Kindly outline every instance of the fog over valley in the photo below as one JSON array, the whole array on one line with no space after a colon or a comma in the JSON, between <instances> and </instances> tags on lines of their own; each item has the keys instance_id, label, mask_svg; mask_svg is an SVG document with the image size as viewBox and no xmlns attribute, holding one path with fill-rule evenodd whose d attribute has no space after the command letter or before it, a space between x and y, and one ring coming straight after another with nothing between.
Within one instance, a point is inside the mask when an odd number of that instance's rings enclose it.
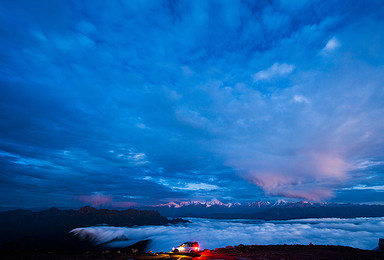
<instances>
[{"instance_id":1,"label":"fog over valley","mask_svg":"<svg viewBox=\"0 0 384 260\"><path fill-rule=\"evenodd\" d=\"M206 248L213 249L230 245L249 244L267 245L270 244L308 244L341 245L354 247L364 249L373 249L377 247L378 239L384 232L384 217L379 218L366 218L344 219L333 218L278 221L236 220L218 220L194 218L188 218L192 223L175 226L151 226L128 228L123 227L99 226L73 229L72 233L91 240L98 244L106 244L111 247L118 247L131 245L141 240L152 239L149 249L158 252L162 251L166 252L186 241L199 241L202 249Z\"/></svg>"}]
</instances>

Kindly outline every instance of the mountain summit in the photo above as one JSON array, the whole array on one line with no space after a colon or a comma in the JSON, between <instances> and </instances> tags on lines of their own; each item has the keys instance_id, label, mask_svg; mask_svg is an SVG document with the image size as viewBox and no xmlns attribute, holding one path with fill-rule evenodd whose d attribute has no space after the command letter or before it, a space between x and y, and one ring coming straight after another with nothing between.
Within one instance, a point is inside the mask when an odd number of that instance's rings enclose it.
<instances>
[{"instance_id":1,"label":"mountain summit","mask_svg":"<svg viewBox=\"0 0 384 260\"><path fill-rule=\"evenodd\" d=\"M170 207L179 208L187 206L196 206L205 207L207 208L213 206L222 206L230 208L231 207L235 205L242 205L239 203L224 203L220 201L217 199L211 199L213 200L205 201L188 201L174 202L172 201L165 204L162 204L152 205L152 207L167 207L172 208Z\"/></svg>"}]
</instances>

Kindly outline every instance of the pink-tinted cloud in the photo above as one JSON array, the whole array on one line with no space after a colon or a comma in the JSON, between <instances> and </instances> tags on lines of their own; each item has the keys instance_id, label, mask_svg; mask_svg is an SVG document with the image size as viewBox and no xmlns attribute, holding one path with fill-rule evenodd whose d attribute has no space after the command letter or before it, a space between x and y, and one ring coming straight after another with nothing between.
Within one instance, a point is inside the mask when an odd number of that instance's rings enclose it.
<instances>
[{"instance_id":1,"label":"pink-tinted cloud","mask_svg":"<svg viewBox=\"0 0 384 260\"><path fill-rule=\"evenodd\" d=\"M266 194L270 195L304 199L315 201L323 200L333 197L332 188L335 184L341 183L348 179L347 172L353 168L343 157L331 153L306 151L292 156L278 156L274 155L258 154L239 159L234 158L229 161L231 165L244 170L240 175L247 180L262 188Z\"/></svg>"},{"instance_id":2,"label":"pink-tinted cloud","mask_svg":"<svg viewBox=\"0 0 384 260\"><path fill-rule=\"evenodd\" d=\"M87 204L89 204L94 207L106 206L110 206L112 204L112 200L113 201L111 196L103 195L105 194L95 193L97 194L87 195L83 195L78 197L78 200Z\"/></svg>"},{"instance_id":3,"label":"pink-tinted cloud","mask_svg":"<svg viewBox=\"0 0 384 260\"><path fill-rule=\"evenodd\" d=\"M95 207L110 207L127 208L139 205L135 202L125 201L114 201L113 197L108 195L105 195L101 193L95 193L91 195L86 195L78 196L77 199L82 202L92 206Z\"/></svg>"},{"instance_id":4,"label":"pink-tinted cloud","mask_svg":"<svg viewBox=\"0 0 384 260\"><path fill-rule=\"evenodd\" d=\"M119 201L117 202L113 202L112 205L113 207L126 208L138 206L138 203L134 202L126 201Z\"/></svg>"}]
</instances>

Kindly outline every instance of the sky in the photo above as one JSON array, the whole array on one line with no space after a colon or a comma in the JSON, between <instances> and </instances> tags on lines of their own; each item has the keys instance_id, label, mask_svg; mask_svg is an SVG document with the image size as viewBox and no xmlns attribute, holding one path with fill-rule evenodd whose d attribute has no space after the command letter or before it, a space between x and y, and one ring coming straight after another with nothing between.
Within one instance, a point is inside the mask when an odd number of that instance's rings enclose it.
<instances>
[{"instance_id":1,"label":"sky","mask_svg":"<svg viewBox=\"0 0 384 260\"><path fill-rule=\"evenodd\" d=\"M127 207L179 201L217 199L224 202L246 202L277 199L348 203L384 203L384 32L384 1L246 1L198 1L163 1L159 0L131 1L52 1L4 0L0 5L0 207L76 207L87 204L99 207Z\"/></svg>"}]
</instances>

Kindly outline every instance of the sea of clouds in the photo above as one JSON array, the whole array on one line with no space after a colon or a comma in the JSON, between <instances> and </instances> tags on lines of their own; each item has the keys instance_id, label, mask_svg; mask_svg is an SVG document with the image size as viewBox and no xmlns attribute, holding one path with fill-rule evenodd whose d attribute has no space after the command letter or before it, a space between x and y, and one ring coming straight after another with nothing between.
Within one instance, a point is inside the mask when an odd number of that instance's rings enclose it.
<instances>
[{"instance_id":1,"label":"sea of clouds","mask_svg":"<svg viewBox=\"0 0 384 260\"><path fill-rule=\"evenodd\" d=\"M379 237L384 237L384 217L378 218L364 218L344 219L332 218L277 221L239 220L216 220L210 219L188 218L192 223L180 225L164 226L147 226L130 228L126 227L101 226L77 228L70 232L84 239L90 239L97 244L104 244L110 247L115 247L128 246L142 240L152 239L148 249L157 252L164 251L166 252L186 241L199 241L201 249L213 249L230 245L249 244L261 245L278 244L307 244L338 245L349 246L364 249L373 249L377 247Z\"/></svg>"}]
</instances>

